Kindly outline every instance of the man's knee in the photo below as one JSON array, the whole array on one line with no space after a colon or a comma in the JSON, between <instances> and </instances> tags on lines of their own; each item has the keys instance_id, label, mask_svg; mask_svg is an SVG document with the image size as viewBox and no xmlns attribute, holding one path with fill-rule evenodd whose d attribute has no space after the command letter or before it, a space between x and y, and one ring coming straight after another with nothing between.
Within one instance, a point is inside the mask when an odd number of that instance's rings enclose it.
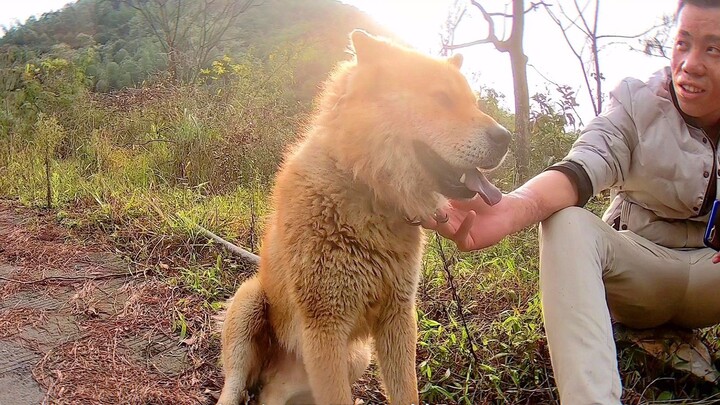
<instances>
[{"instance_id":1,"label":"man's knee","mask_svg":"<svg viewBox=\"0 0 720 405\"><path fill-rule=\"evenodd\" d=\"M575 207L568 207L557 212L541 222L540 227L540 235L542 243L552 242L554 240L560 240L566 243L571 243L574 241L568 240L570 236L576 238L579 236L584 240L597 234L597 230L602 226L606 226L600 219L591 212L583 208Z\"/></svg>"},{"instance_id":2,"label":"man's knee","mask_svg":"<svg viewBox=\"0 0 720 405\"><path fill-rule=\"evenodd\" d=\"M579 207L570 207L557 212L542 222L540 229L540 290L543 295L543 307L552 307L562 312L571 307L563 309L555 304L568 301L583 300L591 295L604 303L604 291L600 294L603 289L602 281L597 282L601 277L607 252L606 238L608 232L613 230L593 213ZM565 300L558 301L560 291Z\"/></svg>"}]
</instances>

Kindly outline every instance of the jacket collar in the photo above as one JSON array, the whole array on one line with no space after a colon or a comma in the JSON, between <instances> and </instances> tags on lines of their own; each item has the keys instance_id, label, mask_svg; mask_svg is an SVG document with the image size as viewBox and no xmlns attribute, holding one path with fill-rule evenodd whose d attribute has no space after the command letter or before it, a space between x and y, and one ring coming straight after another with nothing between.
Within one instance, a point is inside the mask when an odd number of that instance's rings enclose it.
<instances>
[{"instance_id":1,"label":"jacket collar","mask_svg":"<svg viewBox=\"0 0 720 405\"><path fill-rule=\"evenodd\" d=\"M672 77L668 77L667 85L671 100L673 104L678 111L682 117L686 124L690 125L696 128L701 128L696 119L686 114L680 107L677 98L672 79Z\"/></svg>"}]
</instances>

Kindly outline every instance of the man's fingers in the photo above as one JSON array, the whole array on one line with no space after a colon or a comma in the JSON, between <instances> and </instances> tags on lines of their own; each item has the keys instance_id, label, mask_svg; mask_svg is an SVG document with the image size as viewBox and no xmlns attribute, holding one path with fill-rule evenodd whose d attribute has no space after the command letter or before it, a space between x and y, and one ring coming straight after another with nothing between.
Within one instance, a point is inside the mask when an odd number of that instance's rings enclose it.
<instances>
[{"instance_id":1,"label":"man's fingers","mask_svg":"<svg viewBox=\"0 0 720 405\"><path fill-rule=\"evenodd\" d=\"M475 217L477 216L476 212L471 210L468 213L455 234L453 238L461 249L465 251L474 249L472 238L469 237L469 233L474 223Z\"/></svg>"},{"instance_id":2,"label":"man's fingers","mask_svg":"<svg viewBox=\"0 0 720 405\"><path fill-rule=\"evenodd\" d=\"M436 231L442 236L455 242L460 250L466 251L475 249L474 240L469 236L477 214L474 210L467 211L465 215L460 215L462 212L455 210L439 210L431 217L423 218L420 223L424 228Z\"/></svg>"},{"instance_id":3,"label":"man's fingers","mask_svg":"<svg viewBox=\"0 0 720 405\"><path fill-rule=\"evenodd\" d=\"M720 252L719 252L715 254L712 259L712 263L716 264L719 263L720 263Z\"/></svg>"}]
</instances>

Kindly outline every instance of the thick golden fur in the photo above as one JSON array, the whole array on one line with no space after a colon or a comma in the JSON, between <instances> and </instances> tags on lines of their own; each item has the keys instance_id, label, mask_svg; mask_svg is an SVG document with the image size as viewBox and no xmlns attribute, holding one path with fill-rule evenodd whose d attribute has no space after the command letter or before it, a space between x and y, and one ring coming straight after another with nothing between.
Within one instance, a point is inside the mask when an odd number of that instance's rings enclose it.
<instances>
[{"instance_id":1,"label":"thick golden fur","mask_svg":"<svg viewBox=\"0 0 720 405\"><path fill-rule=\"evenodd\" d=\"M412 141L419 140L430 146L441 158L459 167L493 167L501 162L508 145L494 146L486 133L499 125L477 109L476 99L459 70L461 58L432 58L356 31L351 34L356 58L339 66L328 81L319 102L315 117L304 137L286 159L277 176L272 198L273 209L263 239L259 273L243 283L230 303L222 331L222 359L226 379L219 404L235 405L245 398L246 390L259 388L259 401L270 405L290 403L352 404L351 385L369 365L372 341L388 401L395 404L417 404L415 297L423 248L423 231L406 220L430 215L447 201L438 191L438 183L413 152Z\"/></svg>"}]
</instances>

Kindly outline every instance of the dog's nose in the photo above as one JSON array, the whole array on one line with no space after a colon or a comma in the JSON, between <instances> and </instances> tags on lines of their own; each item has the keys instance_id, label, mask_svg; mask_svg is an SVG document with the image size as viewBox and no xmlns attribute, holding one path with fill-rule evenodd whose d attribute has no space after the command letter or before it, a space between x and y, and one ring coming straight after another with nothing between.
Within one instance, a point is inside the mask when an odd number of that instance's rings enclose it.
<instances>
[{"instance_id":1,"label":"dog's nose","mask_svg":"<svg viewBox=\"0 0 720 405\"><path fill-rule=\"evenodd\" d=\"M495 127L488 130L487 133L492 142L498 146L503 147L507 147L511 140L512 136L511 132L499 125Z\"/></svg>"}]
</instances>

